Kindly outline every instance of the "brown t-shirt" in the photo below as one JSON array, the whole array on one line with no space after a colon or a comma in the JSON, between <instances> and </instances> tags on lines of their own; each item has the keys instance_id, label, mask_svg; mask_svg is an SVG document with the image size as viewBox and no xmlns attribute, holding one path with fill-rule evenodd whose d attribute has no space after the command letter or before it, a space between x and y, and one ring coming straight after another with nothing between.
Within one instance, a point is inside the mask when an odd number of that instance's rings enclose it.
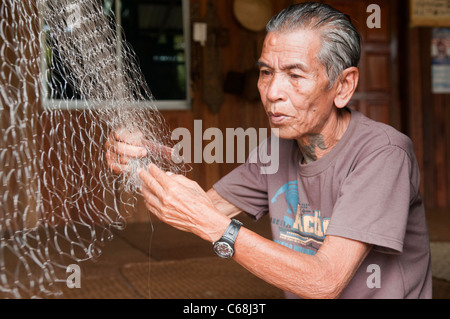
<instances>
[{"instance_id":1,"label":"brown t-shirt","mask_svg":"<svg viewBox=\"0 0 450 319\"><path fill-rule=\"evenodd\" d=\"M339 143L327 154L316 162L301 164L302 156L295 140L276 139L278 143L273 143L274 137L269 138L253 151L246 163L238 167L214 185L214 189L223 197L257 219L269 212L270 216L273 241L299 252L314 255L321 246L326 235L345 237L374 245L371 251L359 268L351 281L341 294L340 298L431 298L431 264L428 232L424 209L419 190L420 178L411 140L391 127L371 120L360 113L352 110L349 127ZM268 151L272 159L272 169L265 172L264 168L267 158L260 162L261 149ZM287 292L287 297L296 297Z\"/></svg>"}]
</instances>

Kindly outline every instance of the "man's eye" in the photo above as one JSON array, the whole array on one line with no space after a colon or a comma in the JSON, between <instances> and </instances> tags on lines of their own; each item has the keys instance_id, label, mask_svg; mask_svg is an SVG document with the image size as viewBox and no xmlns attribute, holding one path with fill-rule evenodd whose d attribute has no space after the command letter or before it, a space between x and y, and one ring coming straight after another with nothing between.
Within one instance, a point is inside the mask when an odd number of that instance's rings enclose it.
<instances>
[{"instance_id":1,"label":"man's eye","mask_svg":"<svg viewBox=\"0 0 450 319\"><path fill-rule=\"evenodd\" d=\"M266 76L270 75L272 73L268 70L260 70L260 74Z\"/></svg>"},{"instance_id":2,"label":"man's eye","mask_svg":"<svg viewBox=\"0 0 450 319\"><path fill-rule=\"evenodd\" d=\"M298 79L302 78L302 76L297 74L290 74L290 77L293 79Z\"/></svg>"}]
</instances>

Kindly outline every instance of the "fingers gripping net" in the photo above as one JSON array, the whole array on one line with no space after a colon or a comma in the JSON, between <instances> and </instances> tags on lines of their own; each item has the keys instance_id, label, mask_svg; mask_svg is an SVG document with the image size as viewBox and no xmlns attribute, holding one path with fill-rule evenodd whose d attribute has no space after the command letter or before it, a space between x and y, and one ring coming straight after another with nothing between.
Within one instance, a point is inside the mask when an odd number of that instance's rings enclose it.
<instances>
[{"instance_id":1,"label":"fingers gripping net","mask_svg":"<svg viewBox=\"0 0 450 319\"><path fill-rule=\"evenodd\" d=\"M105 242L111 238L113 229L124 229L127 212L136 202L135 192L138 188L137 168L153 162L166 171L183 174L185 167L173 163L164 148L153 145L170 146L170 135L162 117L154 106L151 94L137 65L133 51L121 39L121 34L110 12L105 12L99 0L3 0L0 5L0 244L0 296L13 298L42 297L58 294L59 289L55 283L68 277L65 271L69 264L97 258ZM106 166L104 145L111 131L121 129L138 133L148 151L148 156L132 164L133 169L127 174L113 175ZM123 190L133 191L125 197Z\"/></svg>"}]
</instances>

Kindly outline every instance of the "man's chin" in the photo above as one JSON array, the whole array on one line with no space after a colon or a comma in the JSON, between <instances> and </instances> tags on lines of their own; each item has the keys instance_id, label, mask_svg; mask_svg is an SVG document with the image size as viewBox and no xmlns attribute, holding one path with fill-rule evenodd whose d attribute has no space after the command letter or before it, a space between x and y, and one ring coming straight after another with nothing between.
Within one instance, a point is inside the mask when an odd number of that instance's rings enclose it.
<instances>
[{"instance_id":1,"label":"man's chin","mask_svg":"<svg viewBox=\"0 0 450 319\"><path fill-rule=\"evenodd\" d=\"M271 131L273 135L280 139L291 140L297 139L296 138L296 136L290 132L290 133L285 129L279 127L275 127L271 126Z\"/></svg>"}]
</instances>

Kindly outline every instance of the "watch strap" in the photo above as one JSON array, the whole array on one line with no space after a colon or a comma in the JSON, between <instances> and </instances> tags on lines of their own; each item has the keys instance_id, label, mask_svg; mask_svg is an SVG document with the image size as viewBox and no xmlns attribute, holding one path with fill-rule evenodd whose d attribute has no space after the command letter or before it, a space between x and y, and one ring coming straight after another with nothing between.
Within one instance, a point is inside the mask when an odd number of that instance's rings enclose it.
<instances>
[{"instance_id":1,"label":"watch strap","mask_svg":"<svg viewBox=\"0 0 450 319\"><path fill-rule=\"evenodd\" d=\"M219 241L224 241L228 242L234 249L234 244L240 229L243 224L239 221L234 219L232 219L229 225L223 235Z\"/></svg>"}]
</instances>

